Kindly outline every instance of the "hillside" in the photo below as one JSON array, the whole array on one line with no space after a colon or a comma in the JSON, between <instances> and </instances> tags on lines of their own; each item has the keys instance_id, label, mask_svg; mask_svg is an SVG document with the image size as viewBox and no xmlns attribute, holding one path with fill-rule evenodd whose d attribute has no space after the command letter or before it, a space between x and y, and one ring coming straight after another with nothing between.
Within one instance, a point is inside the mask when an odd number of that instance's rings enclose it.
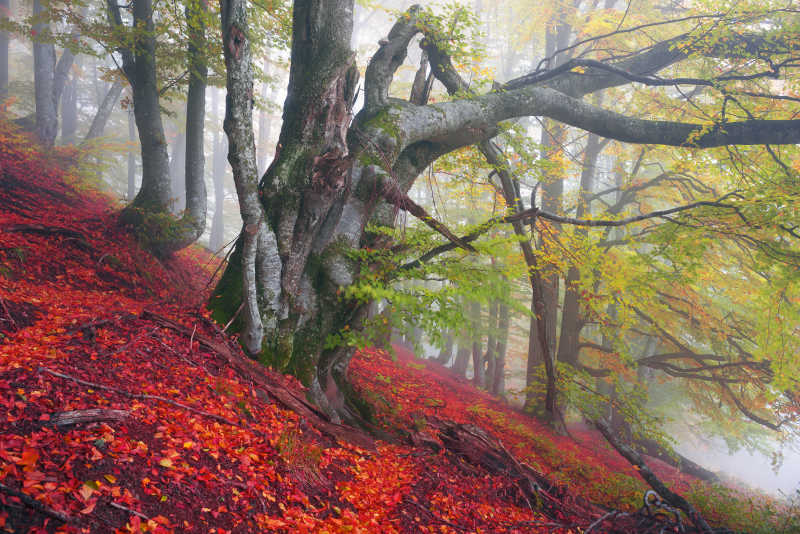
<instances>
[{"instance_id":1,"label":"hillside","mask_svg":"<svg viewBox=\"0 0 800 534\"><path fill-rule=\"evenodd\" d=\"M576 532L653 532L676 527L670 515L655 519L638 512L646 486L626 462L588 429L572 432L579 441L553 435L546 427L398 347L395 357L375 348L360 352L353 365L353 378L367 399L375 405L382 427L397 438L388 443L328 422L306 402L301 384L251 363L203 307L218 260L199 249L186 250L167 262L149 256L115 221L119 205L88 187L69 171L72 154L66 149L43 155L4 122L0 126L0 418L0 529L9 532ZM764 522L768 511L752 504L748 507L651 459L655 472L691 499L712 524L745 530Z\"/></svg>"}]
</instances>

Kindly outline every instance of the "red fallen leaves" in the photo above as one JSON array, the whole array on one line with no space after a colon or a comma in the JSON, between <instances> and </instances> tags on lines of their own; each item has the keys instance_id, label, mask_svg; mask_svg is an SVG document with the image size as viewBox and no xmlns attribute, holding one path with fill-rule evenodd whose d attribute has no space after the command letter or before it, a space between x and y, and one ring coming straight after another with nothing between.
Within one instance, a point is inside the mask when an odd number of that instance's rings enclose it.
<instances>
[{"instance_id":1,"label":"red fallen leaves","mask_svg":"<svg viewBox=\"0 0 800 534\"><path fill-rule=\"evenodd\" d=\"M101 195L72 189L76 179L64 171L64 151L44 156L0 120L0 299L15 303L8 314L27 309L25 321L3 316L0 345L0 482L56 512L67 514L73 521L65 524L0 491L0 529L35 532L315 532L550 532L560 530L519 498L514 479L489 474L444 452L380 442L375 452L335 443L300 417L261 395L247 377L235 373L220 355L141 314L149 308L206 338L225 344L201 307L213 265L210 256L194 248L163 265L149 256L116 226L110 201ZM606 466L611 456L550 435L547 430L461 382L441 376L405 357L394 363L383 351L367 350L353 361L353 378L385 408L385 420L411 428L435 417L479 424L515 454L555 478L573 483L575 492L610 503L619 497L602 494L603 481L613 474ZM129 416L60 428L51 424L57 413L88 410L124 410ZM53 226L80 233L86 246L78 245L65 233L6 232L2 229L19 224ZM276 377L274 381L303 395L301 386L291 378Z\"/></svg>"}]
</instances>

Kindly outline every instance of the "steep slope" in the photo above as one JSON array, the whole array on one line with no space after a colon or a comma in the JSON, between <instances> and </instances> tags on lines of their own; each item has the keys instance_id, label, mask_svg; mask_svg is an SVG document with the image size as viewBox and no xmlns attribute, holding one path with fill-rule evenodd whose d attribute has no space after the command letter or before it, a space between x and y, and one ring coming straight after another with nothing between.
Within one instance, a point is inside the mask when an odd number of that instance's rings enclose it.
<instances>
[{"instance_id":1,"label":"steep slope","mask_svg":"<svg viewBox=\"0 0 800 534\"><path fill-rule=\"evenodd\" d=\"M108 197L88 189L69 170L75 154L64 148L45 155L0 121L0 495L0 531L21 532L574 532L591 527L594 532L643 532L670 526L672 519L659 520L635 513L646 488L634 472L610 449L553 436L546 428L489 397L402 352L395 358L380 350L364 350L353 364L353 379L377 408L382 427L409 438L385 442L328 422L305 402L302 385L248 361L203 308L216 259L196 248L164 263L146 254L115 221L117 207ZM746 513L716 517L706 505L708 516L739 528L757 519ZM662 465L656 470L683 491L693 482ZM479 443L479 454L458 446Z\"/></svg>"}]
</instances>

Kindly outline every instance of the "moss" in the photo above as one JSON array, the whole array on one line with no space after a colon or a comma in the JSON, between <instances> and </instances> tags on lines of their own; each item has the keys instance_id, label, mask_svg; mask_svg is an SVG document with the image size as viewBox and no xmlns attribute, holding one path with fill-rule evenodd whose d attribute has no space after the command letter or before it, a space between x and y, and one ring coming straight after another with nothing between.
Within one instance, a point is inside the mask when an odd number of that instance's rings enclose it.
<instances>
[{"instance_id":1,"label":"moss","mask_svg":"<svg viewBox=\"0 0 800 534\"><path fill-rule=\"evenodd\" d=\"M186 240L193 230L193 222L187 218L179 218L169 213L161 211L150 211L140 207L129 206L121 213L121 223L132 227L135 235L141 246L160 257L168 256L177 249L176 245Z\"/></svg>"},{"instance_id":2,"label":"moss","mask_svg":"<svg viewBox=\"0 0 800 534\"><path fill-rule=\"evenodd\" d=\"M212 294L208 304L213 319L219 324L225 325L231 320L239 309L243 299L242 286L241 259L241 239L238 239L235 245L222 276ZM241 320L238 315L231 324L229 328L230 332L240 332L242 325Z\"/></svg>"},{"instance_id":3,"label":"moss","mask_svg":"<svg viewBox=\"0 0 800 534\"><path fill-rule=\"evenodd\" d=\"M397 147L402 146L403 132L397 123L397 119L392 116L392 106L388 106L378 112L366 122L364 129L368 131L377 129L391 136L395 141Z\"/></svg>"}]
</instances>

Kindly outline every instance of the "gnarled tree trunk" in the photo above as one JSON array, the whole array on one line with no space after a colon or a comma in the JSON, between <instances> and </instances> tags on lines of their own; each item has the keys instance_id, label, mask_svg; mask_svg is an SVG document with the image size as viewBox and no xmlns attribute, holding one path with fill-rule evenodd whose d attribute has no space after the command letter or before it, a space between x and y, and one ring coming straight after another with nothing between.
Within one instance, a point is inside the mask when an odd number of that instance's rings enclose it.
<instances>
[{"instance_id":1,"label":"gnarled tree trunk","mask_svg":"<svg viewBox=\"0 0 800 534\"><path fill-rule=\"evenodd\" d=\"M800 141L800 128L774 128L776 121L728 122L723 128L633 119L587 104L580 97L597 90L629 82L624 76L587 68L579 75L565 71L541 83L522 81L482 95L456 97L454 101L421 105L389 98L389 86L412 38L427 27L417 20L419 9L413 6L394 26L371 59L364 79L364 108L351 120L358 73L350 43L353 23L353 0L295 0L290 75L276 157L259 182L252 124L253 82L245 0L220 0L228 91L225 128L244 228L210 304L217 319L224 323L236 317L231 327L241 332L240 340L247 352L273 367L293 373L309 386L313 399L337 421L360 422L366 413L353 396L347 380L348 363L355 349L347 344L327 344L330 335L358 329L368 314L368 304L347 299L343 290L354 283L362 268L348 251L376 245L378 238L365 232L368 222L392 225L393 208L406 209L447 238L454 248L474 249L424 212L405 194L419 174L441 155L470 144L485 143L497 134L499 122L520 116L541 115L605 136L632 142L684 145L689 137L698 148L741 141L788 142ZM686 57L686 50L671 45L657 46L614 63L614 67L646 75ZM550 378L555 377L546 323L547 305L535 259L528 242L529 278L534 289L533 312L542 319L534 325ZM436 77L447 74L430 55ZM555 397L548 398L548 409L555 410Z\"/></svg>"}]
</instances>

